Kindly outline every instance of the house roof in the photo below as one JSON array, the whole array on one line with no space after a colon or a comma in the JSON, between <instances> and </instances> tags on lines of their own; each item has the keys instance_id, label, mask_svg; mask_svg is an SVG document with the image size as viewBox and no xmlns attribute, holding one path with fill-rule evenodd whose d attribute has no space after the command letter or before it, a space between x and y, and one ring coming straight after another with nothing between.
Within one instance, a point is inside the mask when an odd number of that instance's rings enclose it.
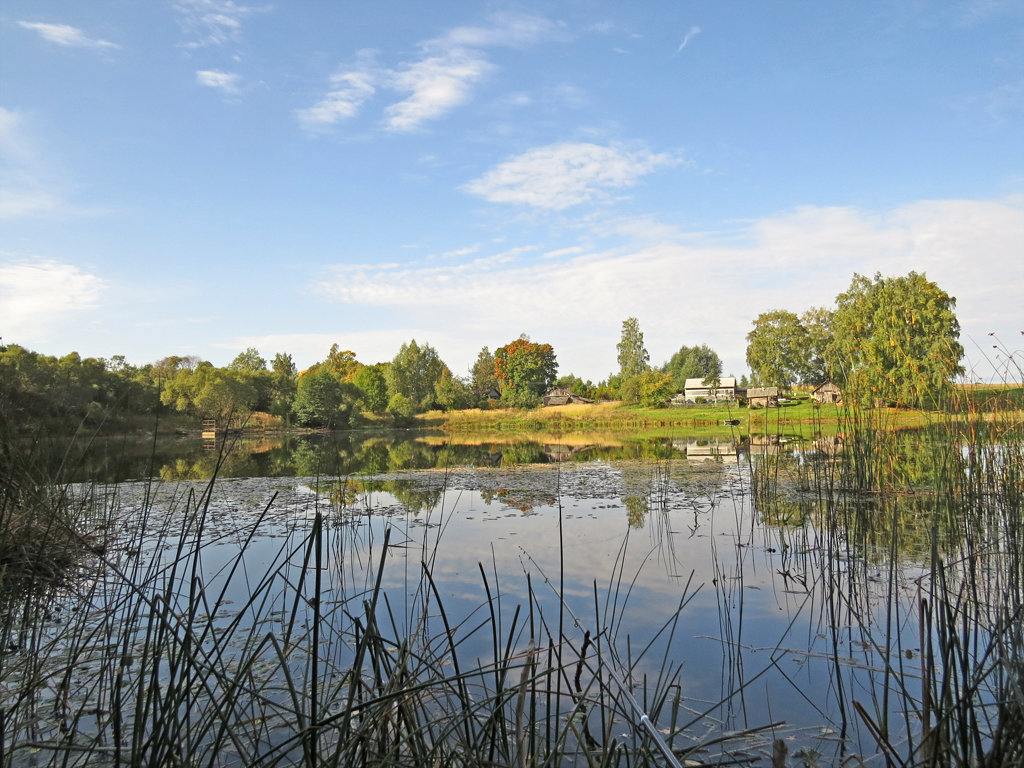
<instances>
[{"instance_id":1,"label":"house roof","mask_svg":"<svg viewBox=\"0 0 1024 768\"><path fill-rule=\"evenodd\" d=\"M688 378L685 382L685 389L707 389L703 378ZM719 377L719 389L730 388L735 388L736 384L736 377Z\"/></svg>"},{"instance_id":2,"label":"house roof","mask_svg":"<svg viewBox=\"0 0 1024 768\"><path fill-rule=\"evenodd\" d=\"M571 390L563 387L554 387L546 392L545 396L549 397L560 396L568 396L573 394Z\"/></svg>"},{"instance_id":3,"label":"house roof","mask_svg":"<svg viewBox=\"0 0 1024 768\"><path fill-rule=\"evenodd\" d=\"M779 393L778 387L750 387L746 389L746 398L778 397Z\"/></svg>"},{"instance_id":4,"label":"house roof","mask_svg":"<svg viewBox=\"0 0 1024 768\"><path fill-rule=\"evenodd\" d=\"M562 405L572 403L593 403L593 400L577 395L567 388L557 387L548 391L543 397L543 402L545 406L556 405Z\"/></svg>"}]
</instances>

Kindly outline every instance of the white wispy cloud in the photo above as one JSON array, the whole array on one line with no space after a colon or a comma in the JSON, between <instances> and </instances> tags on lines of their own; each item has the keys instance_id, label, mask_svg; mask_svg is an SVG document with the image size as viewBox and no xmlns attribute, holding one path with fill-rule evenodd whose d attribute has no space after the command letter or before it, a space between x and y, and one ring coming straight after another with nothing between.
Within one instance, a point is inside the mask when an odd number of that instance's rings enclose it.
<instances>
[{"instance_id":1,"label":"white wispy cloud","mask_svg":"<svg viewBox=\"0 0 1024 768\"><path fill-rule=\"evenodd\" d=\"M1024 195L996 201L939 200L918 202L883 212L831 207L806 207L738 225L737 230L722 236L666 240L600 250L560 249L538 263L535 256L508 251L455 264L337 266L313 287L322 296L353 305L391 308L404 327L415 328L416 338L432 339L459 327L467 341L449 364L458 369L469 365L480 345L506 343L521 331L554 345L563 370L597 380L615 368L615 345L623 318L639 317L653 362L661 363L683 344L708 343L722 355L727 370L738 374L745 370L745 337L758 313L775 307L801 311L811 306L830 305L837 294L847 288L854 273L896 275L923 271L956 299L969 359L975 341L991 332L1016 340L1022 327L1018 298L1024 288L1024 260L1019 259L1019 243L1024 241Z\"/></svg>"},{"instance_id":2,"label":"white wispy cloud","mask_svg":"<svg viewBox=\"0 0 1024 768\"><path fill-rule=\"evenodd\" d=\"M977 24L989 22L994 19L1008 15L1019 15L1021 11L1020 4L1014 0L967 0L953 5L948 9L952 14L954 19L962 25L971 26Z\"/></svg>"},{"instance_id":3,"label":"white wispy cloud","mask_svg":"<svg viewBox=\"0 0 1024 768\"><path fill-rule=\"evenodd\" d=\"M570 108L582 108L588 106L591 102L591 98L587 91L571 83L563 83L547 89L543 92L544 100L549 106L554 105L559 109Z\"/></svg>"},{"instance_id":4,"label":"white wispy cloud","mask_svg":"<svg viewBox=\"0 0 1024 768\"><path fill-rule=\"evenodd\" d=\"M88 37L79 29L70 25L39 22L18 21L18 26L36 32L45 40L60 46L109 50L121 48L118 44L102 39Z\"/></svg>"},{"instance_id":5,"label":"white wispy cloud","mask_svg":"<svg viewBox=\"0 0 1024 768\"><path fill-rule=\"evenodd\" d=\"M8 189L0 188L0 220L7 220L28 218L58 211L64 207L62 199L52 193L26 185L15 189ZM4 181L0 176L0 186Z\"/></svg>"},{"instance_id":6,"label":"white wispy cloud","mask_svg":"<svg viewBox=\"0 0 1024 768\"><path fill-rule=\"evenodd\" d=\"M26 128L23 117L17 112L0 107L0 157L3 161L3 167L9 168L15 165L24 165L34 161L38 154L30 137L30 133Z\"/></svg>"},{"instance_id":7,"label":"white wispy cloud","mask_svg":"<svg viewBox=\"0 0 1024 768\"><path fill-rule=\"evenodd\" d=\"M996 121L1003 122L1016 116L1024 110L1024 78L1017 81L1005 83L989 91L983 98L989 113Z\"/></svg>"},{"instance_id":8,"label":"white wispy cloud","mask_svg":"<svg viewBox=\"0 0 1024 768\"><path fill-rule=\"evenodd\" d=\"M511 93L500 98L495 101L495 105L499 108L509 108L516 109L530 106L534 103L534 99L531 95L524 93Z\"/></svg>"},{"instance_id":9,"label":"white wispy cloud","mask_svg":"<svg viewBox=\"0 0 1024 768\"><path fill-rule=\"evenodd\" d=\"M545 258L552 259L570 255L575 255L584 252L584 248L580 246L571 246L565 248L557 249L545 252L543 255Z\"/></svg>"},{"instance_id":10,"label":"white wispy cloud","mask_svg":"<svg viewBox=\"0 0 1024 768\"><path fill-rule=\"evenodd\" d=\"M562 26L542 16L520 13L507 12L493 14L486 24L461 26L454 28L438 38L425 42L424 48L439 48L444 49L468 47L481 48L498 46L513 47L524 47L546 39L555 39L563 36Z\"/></svg>"},{"instance_id":11,"label":"white wispy cloud","mask_svg":"<svg viewBox=\"0 0 1024 768\"><path fill-rule=\"evenodd\" d=\"M84 271L73 265L50 260L19 260L0 264L0 325L7 340L19 343L30 343L43 340L51 328L71 315L96 308L103 293L104 282L100 277Z\"/></svg>"},{"instance_id":12,"label":"white wispy cloud","mask_svg":"<svg viewBox=\"0 0 1024 768\"><path fill-rule=\"evenodd\" d=\"M234 95L240 92L241 75L217 70L198 70L196 73L197 82L201 85L215 89L226 95Z\"/></svg>"},{"instance_id":13,"label":"white wispy cloud","mask_svg":"<svg viewBox=\"0 0 1024 768\"><path fill-rule=\"evenodd\" d=\"M679 161L673 155L590 143L574 143L566 142L535 148L502 163L479 178L464 185L465 190L493 202L522 204L553 210L561 210L606 196L608 190L633 186L639 178L664 165Z\"/></svg>"},{"instance_id":14,"label":"white wispy cloud","mask_svg":"<svg viewBox=\"0 0 1024 768\"><path fill-rule=\"evenodd\" d=\"M0 220L12 220L62 212L67 210L67 206L58 193L44 180L45 174L42 159L23 116L17 112L0 107Z\"/></svg>"},{"instance_id":15,"label":"white wispy cloud","mask_svg":"<svg viewBox=\"0 0 1024 768\"><path fill-rule=\"evenodd\" d=\"M356 115L367 101L381 88L407 95L385 107L383 126L393 132L407 132L419 129L428 121L435 120L468 101L475 87L497 68L485 53L489 47L523 47L545 39L555 39L562 34L560 25L536 15L506 13L493 15L486 24L455 27L442 35L419 43L419 56L393 67L368 66L365 55L356 66L343 68L333 76L328 93L312 106L298 111L297 116L303 127L314 130L327 128Z\"/></svg>"},{"instance_id":16,"label":"white wispy cloud","mask_svg":"<svg viewBox=\"0 0 1024 768\"><path fill-rule=\"evenodd\" d=\"M481 243L477 243L464 247L447 251L438 255L436 258L446 260L457 258L464 256L470 255L479 251L481 247Z\"/></svg>"},{"instance_id":17,"label":"white wispy cloud","mask_svg":"<svg viewBox=\"0 0 1024 768\"><path fill-rule=\"evenodd\" d=\"M301 125L308 130L314 131L329 127L356 115L364 103L374 95L379 74L372 65L373 51L360 52L358 64L353 68L340 71L331 77L331 87L325 96L311 107L297 111L297 116Z\"/></svg>"},{"instance_id":18,"label":"white wispy cloud","mask_svg":"<svg viewBox=\"0 0 1024 768\"><path fill-rule=\"evenodd\" d=\"M676 51L676 54L680 53L689 43L693 38L701 32L700 27L692 26L688 31L681 42Z\"/></svg>"},{"instance_id":19,"label":"white wispy cloud","mask_svg":"<svg viewBox=\"0 0 1024 768\"><path fill-rule=\"evenodd\" d=\"M442 55L426 58L409 65L402 70L392 73L389 85L397 91L410 93L409 97L388 107L386 111L385 125L392 131L412 131L427 121L439 117L467 100L472 86L495 68L484 56L472 50L453 50Z\"/></svg>"},{"instance_id":20,"label":"white wispy cloud","mask_svg":"<svg viewBox=\"0 0 1024 768\"><path fill-rule=\"evenodd\" d=\"M243 21L246 17L266 9L236 4L230 0L178 0L172 5L179 13L182 25L191 38L185 47L196 48L223 45L240 39Z\"/></svg>"},{"instance_id":21,"label":"white wispy cloud","mask_svg":"<svg viewBox=\"0 0 1024 768\"><path fill-rule=\"evenodd\" d=\"M546 18L529 14L505 13L492 15L486 24L455 27L442 36L421 43L422 57L392 73L390 84L395 90L411 92L409 97L387 108L385 124L392 131L410 131L419 128L424 122L437 118L468 100L473 87L496 68L483 53L489 47L524 47L546 39L552 39L561 35L561 27Z\"/></svg>"}]
</instances>

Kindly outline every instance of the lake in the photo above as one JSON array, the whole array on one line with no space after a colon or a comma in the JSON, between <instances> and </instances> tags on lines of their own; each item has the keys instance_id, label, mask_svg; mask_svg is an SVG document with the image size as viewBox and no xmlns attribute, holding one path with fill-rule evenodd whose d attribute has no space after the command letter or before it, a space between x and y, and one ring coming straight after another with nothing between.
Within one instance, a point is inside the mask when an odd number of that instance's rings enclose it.
<instances>
[{"instance_id":1,"label":"lake","mask_svg":"<svg viewBox=\"0 0 1024 768\"><path fill-rule=\"evenodd\" d=\"M587 764L586 753L614 739L664 765L666 748L679 760L768 763L781 741L794 764L834 765L848 758L884 765L878 740L906 745L929 715L925 691L935 682L933 645L922 632L922 602L934 606L935 548L956 560L964 552L964 529L948 524L927 470L943 455L925 435L904 436L885 469L886 494L845 490L851 477L864 472L862 449L839 438L700 440L680 436L648 441L574 434L541 444L507 438L463 444L437 434L332 434L238 442L229 450L184 438L137 447L121 440L99 443L64 462L93 481L68 486L88 518L108 533L103 558L80 565L83 578L60 595L42 623L11 642L36 658L8 658L3 690L8 711L33 678L32 709L9 744L31 743L39 765L75 752L117 763L109 745L167 731L168 745L184 729L188 753L219 764L286 763L357 744L353 713L387 699L397 677L421 675L433 692L415 711L391 727L439 739L438 723L458 721L443 737L486 742L490 750L556 752L564 764ZM973 588L997 592L1004 563L977 559ZM471 724L452 713L477 707L502 710L520 729L503 730L477 711ZM242 744L218 736L217 724L233 719L251 731ZM972 625L977 645L996 635L982 620ZM951 584L968 583L952 564L941 576ZM159 696L148 690L147 668L161 676ZM314 737L294 721L325 724ZM979 713L993 700L978 684Z\"/></svg>"}]
</instances>

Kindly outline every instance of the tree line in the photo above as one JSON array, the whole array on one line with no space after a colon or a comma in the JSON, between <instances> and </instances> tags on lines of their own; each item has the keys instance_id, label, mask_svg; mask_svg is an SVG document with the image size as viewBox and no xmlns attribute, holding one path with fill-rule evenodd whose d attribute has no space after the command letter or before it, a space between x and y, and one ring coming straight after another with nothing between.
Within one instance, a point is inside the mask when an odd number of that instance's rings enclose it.
<instances>
[{"instance_id":1,"label":"tree line","mask_svg":"<svg viewBox=\"0 0 1024 768\"><path fill-rule=\"evenodd\" d=\"M759 314L747 336L746 361L752 374L741 376L740 385L774 386L787 391L795 385L817 386L832 381L851 401L869 405L886 404L916 407L932 407L948 403L955 378L965 373L961 363L964 351L959 341L960 327L955 312L956 300L926 276L912 271L904 276L884 277L878 272L872 279L855 273L848 289L836 296L834 308L812 307L799 314L788 309L774 309ZM705 386L717 387L723 367L716 353L706 346L683 347L660 369L651 367L637 318L624 320L618 350L619 373L614 383L621 400L653 406L666 403L674 393L683 391L686 378L700 378Z\"/></svg>"},{"instance_id":2,"label":"tree line","mask_svg":"<svg viewBox=\"0 0 1024 768\"><path fill-rule=\"evenodd\" d=\"M955 312L955 299L924 275L912 272L904 276L884 277L878 272L872 279L855 273L849 288L836 297L835 308L813 307L799 314L781 308L759 314L747 338L746 360L755 378L762 383L788 389L795 384L818 385L831 380L843 390L844 396L866 404L887 403L904 406L936 406L948 401L955 378L965 372L961 364L964 351L959 341L960 327Z\"/></svg>"},{"instance_id":3,"label":"tree line","mask_svg":"<svg viewBox=\"0 0 1024 768\"><path fill-rule=\"evenodd\" d=\"M135 417L152 416L162 409L197 418L217 418L254 412L268 413L287 425L334 428L355 427L370 414L402 420L429 409L448 410L484 406L491 402L520 407L539 405L542 396L556 381L557 363L552 346L520 337L490 353L486 347L467 377L454 374L430 344L410 340L389 361L367 364L358 360L355 352L333 345L324 359L299 372L290 353L278 352L269 361L254 347L239 353L227 366L219 367L196 356L170 356L142 366L130 365L122 355L106 359L81 357L77 352L60 357L41 354L16 344L0 346L0 415L6 425L32 423L71 429L79 425L124 425Z\"/></svg>"},{"instance_id":4,"label":"tree line","mask_svg":"<svg viewBox=\"0 0 1024 768\"><path fill-rule=\"evenodd\" d=\"M241 352L224 368L194 356L172 356L136 367L119 355L108 359L84 358L73 352L60 358L37 353L15 344L0 347L0 407L5 421L76 425L126 422L167 408L190 417L216 418L255 411L269 413L287 425L334 428L355 427L371 414L402 421L429 409L453 410L494 405L535 408L552 385L564 387L583 397L661 407L693 377L713 386L722 375L722 360L707 344L683 345L663 365L652 367L637 317L624 319L617 348L618 371L596 385L571 374L560 376L554 348L523 335L492 351L484 346L465 377L454 374L430 344L410 340L390 361L365 364L352 351L333 344L325 359L299 372L290 353L278 352L268 361L254 347ZM866 400L921 405L941 401L962 369L955 300L922 275L914 273L892 278L855 276L849 289L837 297L835 309L811 308L800 314L782 308L759 314L747 338L747 362L752 373L749 383L783 387L834 381L846 391L861 393Z\"/></svg>"}]
</instances>

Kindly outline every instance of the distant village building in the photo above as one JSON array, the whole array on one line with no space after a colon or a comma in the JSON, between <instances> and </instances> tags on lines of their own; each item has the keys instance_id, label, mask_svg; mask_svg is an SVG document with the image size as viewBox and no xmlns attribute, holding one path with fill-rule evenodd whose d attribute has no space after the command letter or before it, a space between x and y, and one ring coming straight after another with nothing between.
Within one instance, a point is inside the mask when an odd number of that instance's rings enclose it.
<instances>
[{"instance_id":1,"label":"distant village building","mask_svg":"<svg viewBox=\"0 0 1024 768\"><path fill-rule=\"evenodd\" d=\"M756 434L751 434L748 439L747 450L751 456L769 456L780 455L787 447L789 440L777 434L760 435Z\"/></svg>"},{"instance_id":2,"label":"distant village building","mask_svg":"<svg viewBox=\"0 0 1024 768\"><path fill-rule=\"evenodd\" d=\"M735 377L720 377L716 386L706 386L703 378L686 378L683 395L684 402L695 402L699 399L707 401L724 401L733 400L737 397Z\"/></svg>"},{"instance_id":3,"label":"distant village building","mask_svg":"<svg viewBox=\"0 0 1024 768\"><path fill-rule=\"evenodd\" d=\"M813 400L819 403L840 403L842 400L842 394L840 389L834 382L830 381L821 385L812 391L811 396Z\"/></svg>"},{"instance_id":4,"label":"distant village building","mask_svg":"<svg viewBox=\"0 0 1024 768\"><path fill-rule=\"evenodd\" d=\"M813 443L814 449L819 453L829 458L834 458L841 452L843 445L843 437L839 435L832 435L830 436L819 436Z\"/></svg>"},{"instance_id":5,"label":"distant village building","mask_svg":"<svg viewBox=\"0 0 1024 768\"><path fill-rule=\"evenodd\" d=\"M749 387L740 391L739 394L746 399L748 406L753 408L764 407L777 407L779 403L779 391L778 387Z\"/></svg>"},{"instance_id":6,"label":"distant village building","mask_svg":"<svg viewBox=\"0 0 1024 768\"><path fill-rule=\"evenodd\" d=\"M738 445L733 442L721 442L716 441L687 441L684 448L687 459L692 462L722 461L726 463L736 463L738 459Z\"/></svg>"},{"instance_id":7,"label":"distant village building","mask_svg":"<svg viewBox=\"0 0 1024 768\"><path fill-rule=\"evenodd\" d=\"M554 462L569 461L578 453L591 449L594 445L568 445L559 443L557 444L545 444L543 447L543 453L550 460Z\"/></svg>"},{"instance_id":8,"label":"distant village building","mask_svg":"<svg viewBox=\"0 0 1024 768\"><path fill-rule=\"evenodd\" d=\"M593 400L577 395L567 388L557 387L548 391L542 398L544 407L581 403L590 404L594 402Z\"/></svg>"}]
</instances>

